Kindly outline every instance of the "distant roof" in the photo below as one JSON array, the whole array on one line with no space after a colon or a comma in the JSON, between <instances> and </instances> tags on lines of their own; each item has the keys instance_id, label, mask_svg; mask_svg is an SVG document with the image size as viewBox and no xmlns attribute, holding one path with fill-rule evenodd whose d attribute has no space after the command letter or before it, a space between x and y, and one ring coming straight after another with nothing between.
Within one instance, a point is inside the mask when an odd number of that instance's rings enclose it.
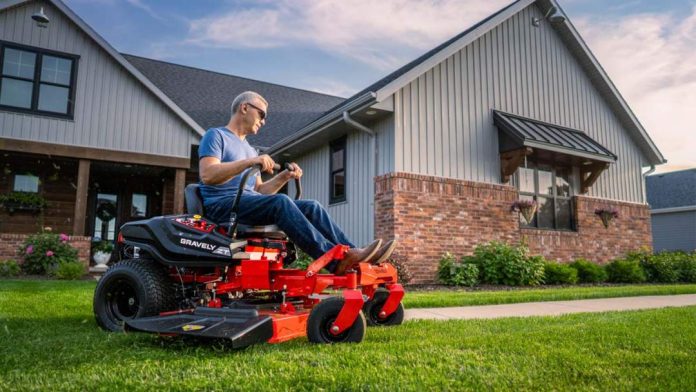
<instances>
[{"instance_id":1,"label":"distant roof","mask_svg":"<svg viewBox=\"0 0 696 392\"><path fill-rule=\"evenodd\" d=\"M230 116L230 106L233 100L239 93L249 90L259 92L269 103L269 115L265 125L257 135L248 137L253 146L265 148L297 131L329 109L344 101L342 98L216 72L125 54L123 56L152 82L204 129L227 124Z\"/></svg>"},{"instance_id":2,"label":"distant roof","mask_svg":"<svg viewBox=\"0 0 696 392\"><path fill-rule=\"evenodd\" d=\"M672 172L652 175L646 177L646 189L648 202L652 210L653 209L670 208L688 206L696 206L696 168L685 170Z\"/></svg>"}]
</instances>

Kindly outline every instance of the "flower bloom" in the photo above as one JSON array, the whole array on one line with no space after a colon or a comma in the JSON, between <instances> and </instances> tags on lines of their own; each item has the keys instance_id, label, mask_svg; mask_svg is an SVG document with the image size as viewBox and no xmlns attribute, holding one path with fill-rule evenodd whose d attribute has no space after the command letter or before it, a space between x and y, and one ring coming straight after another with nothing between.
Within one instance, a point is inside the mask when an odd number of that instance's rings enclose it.
<instances>
[{"instance_id":1,"label":"flower bloom","mask_svg":"<svg viewBox=\"0 0 696 392\"><path fill-rule=\"evenodd\" d=\"M54 254L54 252L50 250L46 252L46 256L48 257L52 257Z\"/></svg>"},{"instance_id":2,"label":"flower bloom","mask_svg":"<svg viewBox=\"0 0 696 392\"><path fill-rule=\"evenodd\" d=\"M61 233L59 237L60 241L63 242L67 242L69 240L69 236L63 233Z\"/></svg>"},{"instance_id":3,"label":"flower bloom","mask_svg":"<svg viewBox=\"0 0 696 392\"><path fill-rule=\"evenodd\" d=\"M33 252L33 245L28 245L25 252L27 253L25 254L32 254Z\"/></svg>"}]
</instances>

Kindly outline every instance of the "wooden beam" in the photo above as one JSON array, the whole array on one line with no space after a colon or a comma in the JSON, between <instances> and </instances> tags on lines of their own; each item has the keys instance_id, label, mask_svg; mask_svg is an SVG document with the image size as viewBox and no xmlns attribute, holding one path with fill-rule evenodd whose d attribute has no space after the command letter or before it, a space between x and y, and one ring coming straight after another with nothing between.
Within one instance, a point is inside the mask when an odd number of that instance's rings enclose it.
<instances>
[{"instance_id":1,"label":"wooden beam","mask_svg":"<svg viewBox=\"0 0 696 392\"><path fill-rule=\"evenodd\" d=\"M182 157L175 157L152 154L139 153L80 146L74 146L0 137L0 150L39 154L53 156L59 156L73 158L117 162L145 165L188 169L190 166L190 159Z\"/></svg>"},{"instance_id":2,"label":"wooden beam","mask_svg":"<svg viewBox=\"0 0 696 392\"><path fill-rule=\"evenodd\" d=\"M533 153L533 149L529 147L525 147L514 150L504 152L500 154L501 164L501 178L503 183L509 182L510 178L524 161L525 157L530 155Z\"/></svg>"},{"instance_id":3,"label":"wooden beam","mask_svg":"<svg viewBox=\"0 0 696 392\"><path fill-rule=\"evenodd\" d=\"M186 184L185 185L186 170L182 169L176 169L175 176L173 196L174 196L174 209L173 214L184 214L184 192Z\"/></svg>"},{"instance_id":4,"label":"wooden beam","mask_svg":"<svg viewBox=\"0 0 696 392\"><path fill-rule=\"evenodd\" d=\"M84 159L80 159L78 170L77 187L75 197L75 202L73 224L73 235L81 236L86 234L85 229L87 207L88 189L90 173L91 161Z\"/></svg>"},{"instance_id":5,"label":"wooden beam","mask_svg":"<svg viewBox=\"0 0 696 392\"><path fill-rule=\"evenodd\" d=\"M584 166L582 167L580 172L581 176L581 194L587 193L587 192L591 186L595 183L601 173L607 168L609 164L605 162L595 162L590 165Z\"/></svg>"}]
</instances>

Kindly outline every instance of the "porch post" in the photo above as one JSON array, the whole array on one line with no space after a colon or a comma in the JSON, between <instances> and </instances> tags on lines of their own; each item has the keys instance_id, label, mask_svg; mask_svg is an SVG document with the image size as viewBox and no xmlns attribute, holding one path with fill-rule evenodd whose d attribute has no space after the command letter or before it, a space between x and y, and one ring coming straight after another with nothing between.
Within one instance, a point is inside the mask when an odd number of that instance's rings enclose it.
<instances>
[{"instance_id":1,"label":"porch post","mask_svg":"<svg viewBox=\"0 0 696 392\"><path fill-rule=\"evenodd\" d=\"M174 188L173 194L174 198L173 207L174 209L173 214L183 214L184 210L184 193L185 183L186 169L176 169L175 175Z\"/></svg>"},{"instance_id":2,"label":"porch post","mask_svg":"<svg viewBox=\"0 0 696 392\"><path fill-rule=\"evenodd\" d=\"M88 193L89 177L91 162L90 160L80 159L79 163L74 213L73 226L73 235L77 235L80 236L85 235L85 227Z\"/></svg>"}]
</instances>

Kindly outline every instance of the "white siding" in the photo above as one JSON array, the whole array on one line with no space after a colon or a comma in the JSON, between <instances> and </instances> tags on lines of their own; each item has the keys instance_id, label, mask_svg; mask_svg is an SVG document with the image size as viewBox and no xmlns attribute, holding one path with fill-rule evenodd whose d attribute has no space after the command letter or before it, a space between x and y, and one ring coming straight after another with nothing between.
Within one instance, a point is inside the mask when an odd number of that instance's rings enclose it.
<instances>
[{"instance_id":1,"label":"white siding","mask_svg":"<svg viewBox=\"0 0 696 392\"><path fill-rule=\"evenodd\" d=\"M515 15L419 77L395 93L395 119L394 170L493 183L500 183L500 166L498 150L498 131L493 124L491 110L496 109L581 130L616 154L620 158L598 179L588 196L645 203L641 166L645 158L575 59L549 24L545 20L539 28L531 25L532 16L544 18L533 4Z\"/></svg>"},{"instance_id":2,"label":"white siding","mask_svg":"<svg viewBox=\"0 0 696 392\"><path fill-rule=\"evenodd\" d=\"M68 145L73 145L181 157L189 157L190 145L199 143L197 134L91 39L57 9L46 2L44 7L51 20L48 28L38 28L30 18L37 8L36 3L31 2L24 6L16 7L0 13L0 40L72 54L79 55L74 115L74 121L0 110L0 136L4 137Z\"/></svg>"}]
</instances>

